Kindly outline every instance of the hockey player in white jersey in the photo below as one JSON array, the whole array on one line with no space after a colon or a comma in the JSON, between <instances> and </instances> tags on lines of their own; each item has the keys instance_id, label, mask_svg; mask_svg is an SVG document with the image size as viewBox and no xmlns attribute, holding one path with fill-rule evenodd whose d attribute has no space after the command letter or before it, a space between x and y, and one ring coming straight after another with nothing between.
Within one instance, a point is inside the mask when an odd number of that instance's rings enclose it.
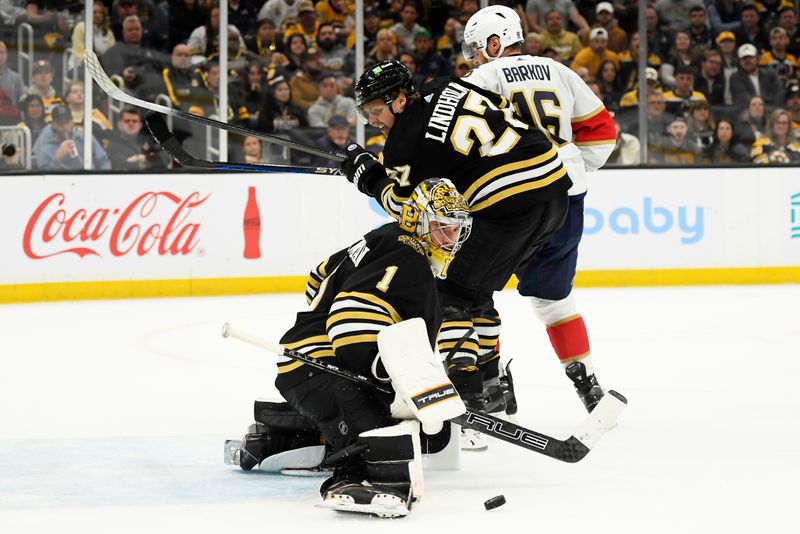
<instances>
[{"instance_id":1,"label":"hockey player in white jersey","mask_svg":"<svg viewBox=\"0 0 800 534\"><path fill-rule=\"evenodd\" d=\"M586 174L602 167L613 150L616 136L613 120L601 101L575 72L550 58L531 56L523 53L524 38L519 18L515 11L505 6L490 6L475 13L465 25L463 55L478 66L462 79L505 96L525 121L545 132L556 146L573 184L570 190L570 209L565 223L536 254L530 263L518 269L519 293L530 298L537 315L547 326L547 331L554 350L587 410L591 411L604 394L594 374L586 328L571 292L576 269L578 245L583 231L583 207L587 186ZM500 320L495 313L495 321L478 326L482 356L478 361L484 365L484 382L488 410L493 400L501 399L498 376L499 350L493 343L499 336ZM515 402L505 409L510 413L516 411Z\"/></svg>"}]
</instances>

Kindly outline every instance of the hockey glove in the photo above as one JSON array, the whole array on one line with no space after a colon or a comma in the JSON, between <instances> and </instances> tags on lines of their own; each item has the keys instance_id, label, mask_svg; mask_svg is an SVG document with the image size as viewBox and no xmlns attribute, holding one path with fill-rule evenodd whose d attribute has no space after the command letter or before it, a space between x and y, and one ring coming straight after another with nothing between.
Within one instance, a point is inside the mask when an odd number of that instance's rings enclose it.
<instances>
[{"instance_id":1,"label":"hockey glove","mask_svg":"<svg viewBox=\"0 0 800 534\"><path fill-rule=\"evenodd\" d=\"M358 190L365 194L369 195L372 183L382 178L386 178L386 174L385 169L381 163L377 161L373 155L362 147L354 143L348 146L346 150L347 159L342 164L341 168L347 179L355 185Z\"/></svg>"}]
</instances>

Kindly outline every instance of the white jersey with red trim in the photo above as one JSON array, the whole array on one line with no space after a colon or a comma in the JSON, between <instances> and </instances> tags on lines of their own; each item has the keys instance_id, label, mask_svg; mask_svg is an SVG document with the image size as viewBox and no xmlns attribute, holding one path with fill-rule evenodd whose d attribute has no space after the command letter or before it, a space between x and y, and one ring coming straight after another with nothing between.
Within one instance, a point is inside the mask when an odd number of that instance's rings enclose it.
<instances>
[{"instance_id":1,"label":"white jersey with red trim","mask_svg":"<svg viewBox=\"0 0 800 534\"><path fill-rule=\"evenodd\" d=\"M559 154L574 184L568 193L572 196L587 191L586 172L596 170L603 166L614 148L616 140L616 133L612 118L601 101L575 72L562 64L549 58L526 55L514 55L498 58L474 69L462 79L477 86L504 95L514 106L518 114L529 124L534 125L544 132L559 149Z\"/></svg>"}]
</instances>

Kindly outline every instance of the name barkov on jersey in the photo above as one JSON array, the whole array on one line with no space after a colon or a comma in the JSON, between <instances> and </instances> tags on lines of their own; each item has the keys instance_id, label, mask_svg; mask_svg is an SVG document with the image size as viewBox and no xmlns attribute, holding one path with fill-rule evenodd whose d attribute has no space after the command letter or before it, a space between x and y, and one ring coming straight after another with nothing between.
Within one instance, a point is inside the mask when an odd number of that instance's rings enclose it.
<instances>
[{"instance_id":1,"label":"name barkov on jersey","mask_svg":"<svg viewBox=\"0 0 800 534\"><path fill-rule=\"evenodd\" d=\"M537 81L550 80L550 66L537 64L531 65L522 64L524 65L512 67L505 67L501 69L508 83L523 81Z\"/></svg>"},{"instance_id":2,"label":"name barkov on jersey","mask_svg":"<svg viewBox=\"0 0 800 534\"><path fill-rule=\"evenodd\" d=\"M427 126L429 130L426 132L425 137L444 143L454 115L457 109L459 103L469 91L466 87L451 83L440 93ZM430 131L431 128L437 131Z\"/></svg>"}]
</instances>

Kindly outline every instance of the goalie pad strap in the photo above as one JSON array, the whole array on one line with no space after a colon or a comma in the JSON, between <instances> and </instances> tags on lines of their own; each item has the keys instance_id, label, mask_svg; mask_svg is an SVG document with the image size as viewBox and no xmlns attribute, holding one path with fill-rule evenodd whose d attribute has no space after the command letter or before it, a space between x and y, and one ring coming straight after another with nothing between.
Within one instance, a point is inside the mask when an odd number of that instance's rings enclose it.
<instances>
[{"instance_id":1,"label":"goalie pad strap","mask_svg":"<svg viewBox=\"0 0 800 534\"><path fill-rule=\"evenodd\" d=\"M254 420L273 429L289 431L312 432L319 432L318 426L310 419L302 415L286 402L281 402L257 400L254 403Z\"/></svg>"}]
</instances>

